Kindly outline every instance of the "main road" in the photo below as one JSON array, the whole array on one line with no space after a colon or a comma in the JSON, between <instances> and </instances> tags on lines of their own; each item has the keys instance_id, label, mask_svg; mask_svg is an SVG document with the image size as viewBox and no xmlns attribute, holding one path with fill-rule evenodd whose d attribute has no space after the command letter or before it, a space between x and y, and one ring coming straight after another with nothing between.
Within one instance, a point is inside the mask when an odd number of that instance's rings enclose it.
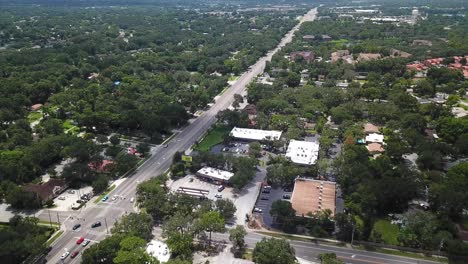
<instances>
[{"instance_id":1,"label":"main road","mask_svg":"<svg viewBox=\"0 0 468 264\"><path fill-rule=\"evenodd\" d=\"M58 219L64 232L54 243L52 249L47 258L49 263L76 263L80 258L73 259L69 257L64 260L60 260L60 256L65 252L84 251L83 246L75 244L78 237L85 237L95 243L105 238L113 224L124 214L134 211L134 206L130 201L130 197L135 197L136 188L139 183L162 174L170 167L173 155L178 151L185 151L204 135L207 130L216 122L216 116L219 111L227 109L233 102L234 94L243 94L248 84L259 74L263 73L266 61L270 61L273 55L288 43L292 41L293 36L303 22L315 20L317 8L311 10L301 18L298 24L285 35L276 48L272 50L259 60L221 95L217 99L213 106L197 118L175 135L166 147L159 146L152 151L152 155L143 165L138 168L134 174L119 185L108 196L118 195L118 199L94 204L90 202L85 209L78 212L53 212L50 216L48 211L43 211L38 217L45 220L54 219ZM294 244L298 253L303 252L307 256L324 251L308 246ZM393 262L392 258L387 258L382 254L379 262L366 262L370 263L417 263L414 261L401 261ZM91 228L91 224L99 220L103 226L96 228ZM76 223L82 226L76 230L71 230ZM350 257L349 263L363 263L354 260ZM253 239L259 240L255 234L248 234Z\"/></svg>"}]
</instances>

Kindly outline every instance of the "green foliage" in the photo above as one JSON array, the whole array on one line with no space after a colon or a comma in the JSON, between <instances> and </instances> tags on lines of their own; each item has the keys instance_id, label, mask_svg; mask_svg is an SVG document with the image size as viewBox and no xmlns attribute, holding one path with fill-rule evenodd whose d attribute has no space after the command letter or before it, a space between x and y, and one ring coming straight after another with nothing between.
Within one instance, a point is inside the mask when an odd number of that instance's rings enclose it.
<instances>
[{"instance_id":1,"label":"green foliage","mask_svg":"<svg viewBox=\"0 0 468 264\"><path fill-rule=\"evenodd\" d=\"M224 219L226 221L227 221L233 217L237 209L232 201L228 199L219 199L215 201L214 205L216 209L221 215Z\"/></svg>"},{"instance_id":2,"label":"green foliage","mask_svg":"<svg viewBox=\"0 0 468 264\"><path fill-rule=\"evenodd\" d=\"M370 240L374 242L387 244L388 245L398 245L398 237L399 229L397 225L393 224L391 224L389 220L380 219L375 222L370 236Z\"/></svg>"},{"instance_id":3,"label":"green foliage","mask_svg":"<svg viewBox=\"0 0 468 264\"><path fill-rule=\"evenodd\" d=\"M323 253L319 255L319 258L321 262L321 264L342 264L345 263L337 259L337 257L335 253Z\"/></svg>"},{"instance_id":4,"label":"green foliage","mask_svg":"<svg viewBox=\"0 0 468 264\"><path fill-rule=\"evenodd\" d=\"M293 247L285 240L270 238L271 239L262 238L262 240L256 244L253 253L253 262L260 264L292 264L296 263L295 252Z\"/></svg>"},{"instance_id":5,"label":"green foliage","mask_svg":"<svg viewBox=\"0 0 468 264\"><path fill-rule=\"evenodd\" d=\"M201 142L196 145L196 149L200 151L210 151L212 147L223 142L226 135L228 135L231 129L227 126L217 125L215 125L208 133Z\"/></svg>"},{"instance_id":6,"label":"green foliage","mask_svg":"<svg viewBox=\"0 0 468 264\"><path fill-rule=\"evenodd\" d=\"M98 194L102 192L107 189L109 183L109 179L104 175L98 175L94 181L92 182L93 192L96 194Z\"/></svg>"},{"instance_id":7,"label":"green foliage","mask_svg":"<svg viewBox=\"0 0 468 264\"><path fill-rule=\"evenodd\" d=\"M149 241L152 236L153 220L151 216L145 213L132 213L125 215L115 223L113 228L110 230L114 234L121 234L127 237L132 236L138 237L143 239Z\"/></svg>"},{"instance_id":8,"label":"green foliage","mask_svg":"<svg viewBox=\"0 0 468 264\"><path fill-rule=\"evenodd\" d=\"M159 261L153 257L148 255L146 251L146 241L141 238L133 236L126 236L120 243L120 248L116 256L113 260L115 264L127 264L125 263L133 264L148 263L155 264L159 264Z\"/></svg>"},{"instance_id":9,"label":"green foliage","mask_svg":"<svg viewBox=\"0 0 468 264\"><path fill-rule=\"evenodd\" d=\"M245 241L244 239L247 233L244 227L240 225L238 225L234 228L229 230L229 240L232 242L234 251L235 251L235 255L241 255L243 254L238 254L243 252L245 245Z\"/></svg>"},{"instance_id":10,"label":"green foliage","mask_svg":"<svg viewBox=\"0 0 468 264\"><path fill-rule=\"evenodd\" d=\"M271 208L269 213L274 217L276 222L280 225L281 229L286 232L294 232L296 227L294 221L296 214L296 212L292 207L291 203L287 201L281 200L277 200L272 203Z\"/></svg>"},{"instance_id":11,"label":"green foliage","mask_svg":"<svg viewBox=\"0 0 468 264\"><path fill-rule=\"evenodd\" d=\"M224 222L224 220L222 216L219 212L214 211L210 211L208 212L203 214L198 220L195 224L196 226L196 230L203 231L201 232L205 231L209 233L209 238L208 242L210 246L211 244L211 236L212 232L224 232L225 227Z\"/></svg>"}]
</instances>

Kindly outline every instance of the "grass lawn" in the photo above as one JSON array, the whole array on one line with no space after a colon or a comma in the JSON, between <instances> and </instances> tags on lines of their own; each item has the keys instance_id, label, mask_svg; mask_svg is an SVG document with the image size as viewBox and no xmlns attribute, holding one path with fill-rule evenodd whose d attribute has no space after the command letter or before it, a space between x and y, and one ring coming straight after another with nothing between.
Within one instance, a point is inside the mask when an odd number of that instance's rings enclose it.
<instances>
[{"instance_id":1,"label":"grass lawn","mask_svg":"<svg viewBox=\"0 0 468 264\"><path fill-rule=\"evenodd\" d=\"M42 117L42 113L38 111L33 111L35 112L30 112L28 115L28 119L29 123L32 123L38 120Z\"/></svg>"},{"instance_id":2,"label":"grass lawn","mask_svg":"<svg viewBox=\"0 0 468 264\"><path fill-rule=\"evenodd\" d=\"M59 231L52 237L48 240L47 239L46 246L49 246L57 239L62 235L64 231L61 230Z\"/></svg>"},{"instance_id":3,"label":"grass lawn","mask_svg":"<svg viewBox=\"0 0 468 264\"><path fill-rule=\"evenodd\" d=\"M112 191L112 190L117 186L113 185L111 186L98 197L99 198L95 200L94 203L96 204L102 200L103 197L104 199L104 196L108 195L108 193Z\"/></svg>"},{"instance_id":4,"label":"grass lawn","mask_svg":"<svg viewBox=\"0 0 468 264\"><path fill-rule=\"evenodd\" d=\"M385 244L392 245L397 245L398 243L398 235L399 229L397 225L393 225L390 221L382 219L381 219L374 223L372 232L377 232L382 235L381 236L382 239Z\"/></svg>"},{"instance_id":5,"label":"grass lawn","mask_svg":"<svg viewBox=\"0 0 468 264\"><path fill-rule=\"evenodd\" d=\"M76 134L79 132L79 127L75 126L76 125L71 124L71 120L66 120L63 124L64 131L67 133Z\"/></svg>"},{"instance_id":6,"label":"grass lawn","mask_svg":"<svg viewBox=\"0 0 468 264\"><path fill-rule=\"evenodd\" d=\"M215 126L203 139L200 143L196 145L195 150L202 151L208 151L214 146L223 142L223 139L225 135L229 134L229 133L231 129L227 126L215 125Z\"/></svg>"},{"instance_id":7,"label":"grass lawn","mask_svg":"<svg viewBox=\"0 0 468 264\"><path fill-rule=\"evenodd\" d=\"M234 81L238 79L240 77L238 76L229 76L228 81Z\"/></svg>"}]
</instances>

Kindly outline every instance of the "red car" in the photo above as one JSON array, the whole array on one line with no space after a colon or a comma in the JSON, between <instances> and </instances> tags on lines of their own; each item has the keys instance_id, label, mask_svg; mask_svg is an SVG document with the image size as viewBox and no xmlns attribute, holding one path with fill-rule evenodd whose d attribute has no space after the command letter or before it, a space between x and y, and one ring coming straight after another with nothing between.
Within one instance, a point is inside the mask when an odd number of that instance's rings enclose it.
<instances>
[{"instance_id":1,"label":"red car","mask_svg":"<svg viewBox=\"0 0 468 264\"><path fill-rule=\"evenodd\" d=\"M76 251L72 253L70 257L73 258L75 258L79 253L79 251Z\"/></svg>"},{"instance_id":2,"label":"red car","mask_svg":"<svg viewBox=\"0 0 468 264\"><path fill-rule=\"evenodd\" d=\"M83 236L82 238L81 236L76 242L76 244L81 244L84 240Z\"/></svg>"}]
</instances>

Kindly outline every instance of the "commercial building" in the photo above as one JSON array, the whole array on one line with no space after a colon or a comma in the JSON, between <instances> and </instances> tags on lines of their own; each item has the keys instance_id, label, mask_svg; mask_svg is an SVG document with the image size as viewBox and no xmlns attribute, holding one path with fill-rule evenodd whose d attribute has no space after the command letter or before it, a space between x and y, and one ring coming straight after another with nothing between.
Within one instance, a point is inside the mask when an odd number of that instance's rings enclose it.
<instances>
[{"instance_id":1,"label":"commercial building","mask_svg":"<svg viewBox=\"0 0 468 264\"><path fill-rule=\"evenodd\" d=\"M291 140L288 146L285 157L287 157L294 163L305 165L311 165L315 164L318 158L319 147L319 143L315 142L299 141L295 140Z\"/></svg>"},{"instance_id":2,"label":"commercial building","mask_svg":"<svg viewBox=\"0 0 468 264\"><path fill-rule=\"evenodd\" d=\"M197 176L205 178L211 180L224 183L228 182L230 180L229 179L235 174L230 172L209 167L203 167L197 172Z\"/></svg>"},{"instance_id":3,"label":"commercial building","mask_svg":"<svg viewBox=\"0 0 468 264\"><path fill-rule=\"evenodd\" d=\"M336 183L332 182L301 178L296 178L294 188L291 198L291 203L293 208L296 212L296 216L303 216L307 217L309 213L315 213L327 209L331 210L333 216L335 212Z\"/></svg>"},{"instance_id":4,"label":"commercial building","mask_svg":"<svg viewBox=\"0 0 468 264\"><path fill-rule=\"evenodd\" d=\"M267 130L250 129L244 128L240 128L234 127L230 133L230 137L231 136L235 138L247 140L254 140L258 141L265 140L279 140L281 136L282 132L281 131Z\"/></svg>"}]
</instances>

